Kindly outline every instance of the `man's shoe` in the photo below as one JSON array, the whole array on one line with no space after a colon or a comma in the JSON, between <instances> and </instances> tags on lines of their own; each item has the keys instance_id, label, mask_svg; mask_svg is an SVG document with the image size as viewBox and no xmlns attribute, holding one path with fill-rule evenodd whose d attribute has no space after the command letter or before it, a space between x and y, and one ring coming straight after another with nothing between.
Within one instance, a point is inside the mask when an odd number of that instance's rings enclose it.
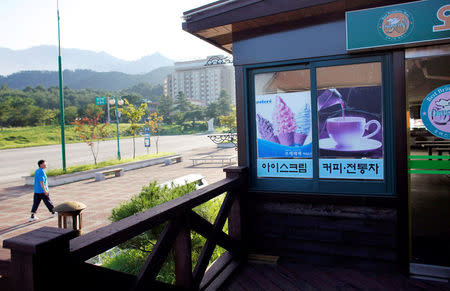
<instances>
[{"instance_id":1,"label":"man's shoe","mask_svg":"<svg viewBox=\"0 0 450 291\"><path fill-rule=\"evenodd\" d=\"M37 216L33 216L29 218L29 222L35 221L39 219Z\"/></svg>"}]
</instances>

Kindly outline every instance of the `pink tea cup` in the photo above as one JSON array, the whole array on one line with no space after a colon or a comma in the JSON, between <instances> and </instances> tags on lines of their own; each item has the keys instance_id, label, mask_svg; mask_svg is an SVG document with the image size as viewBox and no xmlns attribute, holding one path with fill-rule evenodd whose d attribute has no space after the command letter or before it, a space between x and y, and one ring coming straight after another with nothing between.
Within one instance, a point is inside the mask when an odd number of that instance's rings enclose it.
<instances>
[{"instance_id":1,"label":"pink tea cup","mask_svg":"<svg viewBox=\"0 0 450 291\"><path fill-rule=\"evenodd\" d=\"M365 118L361 117L336 117L327 119L326 125L329 136L336 142L338 147L351 147L358 146L361 142L362 139L367 139L377 134L381 129L381 124L377 120L373 120L366 122ZM376 130L369 134L363 137L365 131L368 130L371 124L375 124L377 126Z\"/></svg>"}]
</instances>

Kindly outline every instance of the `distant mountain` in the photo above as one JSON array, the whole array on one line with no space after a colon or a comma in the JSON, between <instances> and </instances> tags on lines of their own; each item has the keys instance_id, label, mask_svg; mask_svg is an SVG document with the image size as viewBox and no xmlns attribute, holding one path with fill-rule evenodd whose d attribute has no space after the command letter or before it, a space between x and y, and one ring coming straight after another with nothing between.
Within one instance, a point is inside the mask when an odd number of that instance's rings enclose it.
<instances>
[{"instance_id":1,"label":"distant mountain","mask_svg":"<svg viewBox=\"0 0 450 291\"><path fill-rule=\"evenodd\" d=\"M104 52L96 52L78 49L68 49L62 48L61 52L63 69L74 70L83 69L101 72L120 72L128 74L144 74L160 67L173 66L174 61L169 59L158 53L143 57L135 61L126 61L112 56ZM7 75L18 72L35 70L58 71L58 50L57 46L38 46L23 50L13 50L6 48L0 48L0 75Z\"/></svg>"},{"instance_id":2,"label":"distant mountain","mask_svg":"<svg viewBox=\"0 0 450 291\"><path fill-rule=\"evenodd\" d=\"M81 89L90 88L98 90L116 91L126 89L141 83L146 83L150 85L162 85L166 76L174 71L174 66L162 67L155 69L148 73L144 74L139 74L133 75L120 72L97 72L90 70L63 70L63 85L68 86L73 89ZM0 85L5 84L9 87L15 89L23 89L28 86L34 87L41 85L47 88L59 85L58 71L20 71L22 72L12 74L6 77L0 76Z\"/></svg>"}]
</instances>

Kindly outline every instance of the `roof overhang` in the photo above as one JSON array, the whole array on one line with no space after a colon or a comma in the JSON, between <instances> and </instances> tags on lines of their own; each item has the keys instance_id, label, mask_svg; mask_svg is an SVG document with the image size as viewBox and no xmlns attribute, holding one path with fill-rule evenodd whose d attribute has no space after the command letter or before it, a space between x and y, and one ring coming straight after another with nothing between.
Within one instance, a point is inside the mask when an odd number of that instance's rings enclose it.
<instances>
[{"instance_id":1,"label":"roof overhang","mask_svg":"<svg viewBox=\"0 0 450 291\"><path fill-rule=\"evenodd\" d=\"M278 30L289 29L296 26L308 25L308 22L318 19L326 20L328 16L332 17L338 15L343 18L346 11L368 8L411 1L365 0L220 0L198 8L184 12L183 15L184 21L182 25L182 29L200 38L229 53L232 53L232 49L233 41L261 34L269 33Z\"/></svg>"}]
</instances>

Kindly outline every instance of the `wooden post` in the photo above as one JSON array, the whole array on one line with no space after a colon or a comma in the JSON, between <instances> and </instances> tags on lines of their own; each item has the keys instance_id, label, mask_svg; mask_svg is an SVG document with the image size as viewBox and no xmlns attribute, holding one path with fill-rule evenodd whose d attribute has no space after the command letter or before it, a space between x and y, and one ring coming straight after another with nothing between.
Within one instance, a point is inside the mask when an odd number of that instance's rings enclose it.
<instances>
[{"instance_id":1,"label":"wooden post","mask_svg":"<svg viewBox=\"0 0 450 291\"><path fill-rule=\"evenodd\" d=\"M11 249L10 282L14 290L24 290L28 291L43 290L49 290L61 285L61 283L70 280L71 270L70 260L68 259L69 251L69 241L76 236L76 232L71 230L47 227L42 228L8 239L3 242L3 247Z\"/></svg>"},{"instance_id":2,"label":"wooden post","mask_svg":"<svg viewBox=\"0 0 450 291\"><path fill-rule=\"evenodd\" d=\"M242 176L242 184L238 190L233 190L240 192L235 195L235 199L231 207L228 218L228 223L229 233L230 237L237 240L241 242L241 254L246 254L245 231L245 212L246 208L245 206L247 186L247 167L232 166L224 169L227 178L232 178L238 176Z\"/></svg>"},{"instance_id":3,"label":"wooden post","mask_svg":"<svg viewBox=\"0 0 450 291\"><path fill-rule=\"evenodd\" d=\"M72 216L72 229L76 230L78 225L78 220L77 216L79 216L74 214Z\"/></svg>"},{"instance_id":4,"label":"wooden post","mask_svg":"<svg viewBox=\"0 0 450 291\"><path fill-rule=\"evenodd\" d=\"M182 219L185 223L183 227L179 233L175 241L174 246L175 275L176 277L176 286L182 287L188 289L192 286L193 282L192 269L192 259L191 242L189 222L187 215Z\"/></svg>"}]
</instances>

